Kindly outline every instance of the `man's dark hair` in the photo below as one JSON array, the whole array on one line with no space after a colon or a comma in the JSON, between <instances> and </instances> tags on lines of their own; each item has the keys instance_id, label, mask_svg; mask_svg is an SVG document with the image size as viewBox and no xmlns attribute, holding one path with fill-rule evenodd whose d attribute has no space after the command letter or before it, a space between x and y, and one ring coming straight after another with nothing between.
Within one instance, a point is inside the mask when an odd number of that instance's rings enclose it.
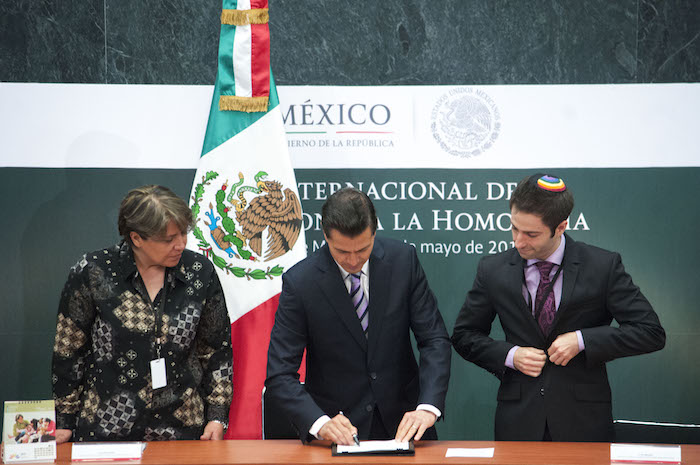
<instances>
[{"instance_id":1,"label":"man's dark hair","mask_svg":"<svg viewBox=\"0 0 700 465\"><path fill-rule=\"evenodd\" d=\"M345 236L354 237L359 235L370 226L372 234L376 233L377 225L377 219L374 207L368 196L364 193L356 189L348 187L339 190L333 194L327 199L322 208L322 226L324 234L329 237L332 230L336 230Z\"/></svg>"},{"instance_id":2,"label":"man's dark hair","mask_svg":"<svg viewBox=\"0 0 700 465\"><path fill-rule=\"evenodd\" d=\"M538 185L538 180L544 176L554 178L558 178L556 176L539 173L527 177L520 181L512 195L509 203L511 211L514 209L524 213L533 214L541 218L542 222L550 228L553 236L558 225L569 217L574 205L574 200L573 195L567 186L564 191L558 192L545 189Z\"/></svg>"}]
</instances>

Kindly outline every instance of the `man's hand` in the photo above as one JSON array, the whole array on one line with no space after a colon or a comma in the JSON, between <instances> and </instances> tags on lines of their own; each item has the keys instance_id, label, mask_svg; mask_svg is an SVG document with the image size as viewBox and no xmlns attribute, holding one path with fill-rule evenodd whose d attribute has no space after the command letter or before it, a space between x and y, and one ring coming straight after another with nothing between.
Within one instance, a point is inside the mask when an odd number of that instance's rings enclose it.
<instances>
[{"instance_id":1,"label":"man's hand","mask_svg":"<svg viewBox=\"0 0 700 465\"><path fill-rule=\"evenodd\" d=\"M357 433L357 428L354 427L348 418L341 414L338 414L320 428L318 434L322 439L331 441L340 445L354 445L353 435Z\"/></svg>"},{"instance_id":2,"label":"man's hand","mask_svg":"<svg viewBox=\"0 0 700 465\"><path fill-rule=\"evenodd\" d=\"M559 335L552 344L547 351L551 362L557 365L566 366L569 361L579 353L578 339L575 332L569 332L564 334Z\"/></svg>"},{"instance_id":3,"label":"man's hand","mask_svg":"<svg viewBox=\"0 0 700 465\"><path fill-rule=\"evenodd\" d=\"M72 430L68 429L56 429L55 433L56 443L59 444L64 443L69 441L72 435Z\"/></svg>"},{"instance_id":4,"label":"man's hand","mask_svg":"<svg viewBox=\"0 0 700 465\"><path fill-rule=\"evenodd\" d=\"M206 441L207 440L222 440L224 435L224 428L223 424L213 421L209 421L205 427L203 433L200 437L200 440Z\"/></svg>"},{"instance_id":5,"label":"man's hand","mask_svg":"<svg viewBox=\"0 0 700 465\"><path fill-rule=\"evenodd\" d=\"M520 347L515 352L513 358L514 367L519 371L531 377L538 377L541 373L547 358L545 353L543 350L530 347Z\"/></svg>"},{"instance_id":6,"label":"man's hand","mask_svg":"<svg viewBox=\"0 0 700 465\"><path fill-rule=\"evenodd\" d=\"M395 440L399 442L409 441L412 437L416 440L420 440L426 430L432 426L433 426L437 418L435 414L426 410L416 410L405 413L396 433Z\"/></svg>"}]
</instances>

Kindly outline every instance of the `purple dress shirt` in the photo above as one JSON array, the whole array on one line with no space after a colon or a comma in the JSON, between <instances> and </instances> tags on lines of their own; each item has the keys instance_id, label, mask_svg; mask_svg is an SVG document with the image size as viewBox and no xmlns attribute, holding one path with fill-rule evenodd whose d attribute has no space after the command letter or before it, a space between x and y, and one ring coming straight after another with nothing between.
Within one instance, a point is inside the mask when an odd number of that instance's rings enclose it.
<instances>
[{"instance_id":1,"label":"purple dress shirt","mask_svg":"<svg viewBox=\"0 0 700 465\"><path fill-rule=\"evenodd\" d=\"M534 306L535 298L540 279L540 274L537 267L533 265L541 260L536 259L527 260L525 271L525 283L522 287L522 292L524 300L531 303L531 309L534 318ZM550 273L550 277L554 276L561 265L563 260L565 248L565 238L562 234L560 243L557 249L545 260L555 264ZM563 277L564 273L562 269L553 288L556 309L558 310L561 301ZM511 369L515 369L513 361L515 351L521 346L515 345L508 353L504 364ZM585 349L583 338L580 329L576 331L578 341L579 352Z\"/></svg>"}]
</instances>

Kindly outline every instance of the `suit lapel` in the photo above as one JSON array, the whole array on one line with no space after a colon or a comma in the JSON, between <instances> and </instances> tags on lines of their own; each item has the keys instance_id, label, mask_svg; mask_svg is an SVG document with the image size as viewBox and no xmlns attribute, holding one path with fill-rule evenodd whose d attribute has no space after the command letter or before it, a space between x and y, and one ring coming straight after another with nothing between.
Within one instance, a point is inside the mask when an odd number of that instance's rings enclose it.
<instances>
[{"instance_id":1,"label":"suit lapel","mask_svg":"<svg viewBox=\"0 0 700 465\"><path fill-rule=\"evenodd\" d=\"M326 245L320 252L321 254L317 265L320 271L318 284L331 306L356 342L367 352L367 339L365 336L352 304L350 297L337 265L330 254Z\"/></svg>"},{"instance_id":2,"label":"suit lapel","mask_svg":"<svg viewBox=\"0 0 700 465\"><path fill-rule=\"evenodd\" d=\"M555 332L554 329L561 318L561 315L566 311L572 295L576 282L579 270L580 261L578 251L578 247L575 241L566 234L566 242L564 256L562 264L563 279L562 286L562 293L559 307L555 315L555 318L552 324L552 334Z\"/></svg>"},{"instance_id":3,"label":"suit lapel","mask_svg":"<svg viewBox=\"0 0 700 465\"><path fill-rule=\"evenodd\" d=\"M368 350L370 359L375 351L381 339L381 327L384 319L385 311L389 304L390 287L391 277L391 269L388 263L384 259L384 248L379 240L375 239L374 247L369 262L369 275L370 285L369 298Z\"/></svg>"}]
</instances>

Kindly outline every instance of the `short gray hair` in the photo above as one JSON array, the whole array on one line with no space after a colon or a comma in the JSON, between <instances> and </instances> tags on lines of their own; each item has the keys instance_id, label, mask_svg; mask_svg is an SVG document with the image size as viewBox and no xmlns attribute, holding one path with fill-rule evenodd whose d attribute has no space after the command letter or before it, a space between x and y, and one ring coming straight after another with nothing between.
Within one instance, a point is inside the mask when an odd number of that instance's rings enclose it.
<instances>
[{"instance_id":1,"label":"short gray hair","mask_svg":"<svg viewBox=\"0 0 700 465\"><path fill-rule=\"evenodd\" d=\"M177 225L181 232L186 233L193 225L192 212L187 204L167 187L156 185L147 185L129 191L121 203L118 218L118 226L120 235L131 244L130 232L135 232L145 239L164 234L167 230L168 224L172 221Z\"/></svg>"}]
</instances>

